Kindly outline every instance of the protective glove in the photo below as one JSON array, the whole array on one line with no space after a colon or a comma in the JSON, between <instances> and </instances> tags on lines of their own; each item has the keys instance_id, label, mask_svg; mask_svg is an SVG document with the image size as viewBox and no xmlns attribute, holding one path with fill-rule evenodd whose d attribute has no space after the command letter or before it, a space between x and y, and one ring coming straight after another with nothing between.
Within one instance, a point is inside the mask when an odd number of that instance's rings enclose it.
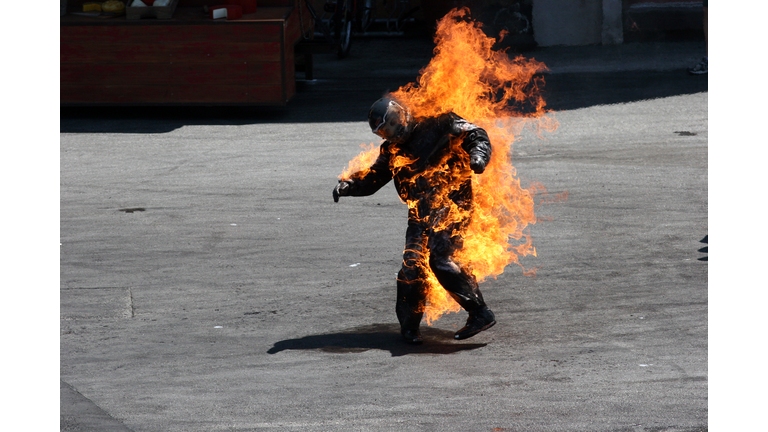
<instances>
[{"instance_id":1,"label":"protective glove","mask_svg":"<svg viewBox=\"0 0 768 432\"><path fill-rule=\"evenodd\" d=\"M486 164L484 160L479 156L473 156L470 160L470 167L473 171L474 173L479 174L483 173L486 167Z\"/></svg>"},{"instance_id":2,"label":"protective glove","mask_svg":"<svg viewBox=\"0 0 768 432\"><path fill-rule=\"evenodd\" d=\"M334 202L338 202L340 196L348 196L351 183L352 182L340 180L336 186L333 191L333 196Z\"/></svg>"}]
</instances>

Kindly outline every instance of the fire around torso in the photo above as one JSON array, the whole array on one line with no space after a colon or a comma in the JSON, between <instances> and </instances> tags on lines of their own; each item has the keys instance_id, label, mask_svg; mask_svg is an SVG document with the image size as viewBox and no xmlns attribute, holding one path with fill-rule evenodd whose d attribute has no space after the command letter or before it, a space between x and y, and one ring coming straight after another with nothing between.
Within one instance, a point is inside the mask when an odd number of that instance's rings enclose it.
<instances>
[{"instance_id":1,"label":"fire around torso","mask_svg":"<svg viewBox=\"0 0 768 432\"><path fill-rule=\"evenodd\" d=\"M452 113L420 120L414 127L407 139L401 143L386 141L380 146L380 154L372 166L351 176L350 195L357 196L372 195L393 178L400 198L409 206L409 219L413 222L433 227L457 218L461 219L468 218L472 200L470 158L481 158L486 165L490 161L491 147L486 131Z\"/></svg>"}]
</instances>

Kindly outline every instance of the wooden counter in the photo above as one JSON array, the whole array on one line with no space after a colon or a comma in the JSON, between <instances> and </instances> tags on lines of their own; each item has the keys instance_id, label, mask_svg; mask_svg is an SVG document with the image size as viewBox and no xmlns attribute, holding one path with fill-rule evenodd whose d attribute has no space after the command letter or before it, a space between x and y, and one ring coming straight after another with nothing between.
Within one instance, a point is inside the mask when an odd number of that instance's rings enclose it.
<instances>
[{"instance_id":1,"label":"wooden counter","mask_svg":"<svg viewBox=\"0 0 768 432\"><path fill-rule=\"evenodd\" d=\"M60 52L60 104L66 105L285 105L295 93L295 73L294 46L306 36L314 33L308 11L293 6L293 1L272 1L285 6L263 6L266 1L259 1L256 12L235 20L213 20L205 15L201 4L188 6L194 0L181 0L172 18L167 20L151 19L129 20L124 16L112 18L88 17L69 14L61 17ZM70 12L81 10L81 5L71 5ZM212 4L226 4L225 0L221 1Z\"/></svg>"}]
</instances>

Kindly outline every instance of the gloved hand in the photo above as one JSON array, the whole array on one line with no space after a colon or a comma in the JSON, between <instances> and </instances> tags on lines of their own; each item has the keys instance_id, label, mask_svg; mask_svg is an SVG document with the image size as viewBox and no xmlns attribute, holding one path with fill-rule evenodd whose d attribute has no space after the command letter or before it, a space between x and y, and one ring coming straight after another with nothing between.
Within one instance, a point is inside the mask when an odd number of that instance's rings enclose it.
<instances>
[{"instance_id":1,"label":"gloved hand","mask_svg":"<svg viewBox=\"0 0 768 432\"><path fill-rule=\"evenodd\" d=\"M338 184L333 191L333 196L334 202L338 202L340 196L348 196L351 182L345 181L340 180Z\"/></svg>"},{"instance_id":2,"label":"gloved hand","mask_svg":"<svg viewBox=\"0 0 768 432\"><path fill-rule=\"evenodd\" d=\"M479 174L483 173L485 169L486 165L485 161L482 158L478 156L473 156L470 160L470 167L473 171L474 173Z\"/></svg>"}]
</instances>

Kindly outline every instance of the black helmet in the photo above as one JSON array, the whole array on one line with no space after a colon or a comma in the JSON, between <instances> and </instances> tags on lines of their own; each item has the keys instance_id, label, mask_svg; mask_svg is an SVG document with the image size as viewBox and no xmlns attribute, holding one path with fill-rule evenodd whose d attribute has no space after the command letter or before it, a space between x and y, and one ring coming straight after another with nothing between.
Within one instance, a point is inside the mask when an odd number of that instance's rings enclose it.
<instances>
[{"instance_id":1,"label":"black helmet","mask_svg":"<svg viewBox=\"0 0 768 432\"><path fill-rule=\"evenodd\" d=\"M410 132L411 127L411 116L408 110L393 99L388 97L385 97L378 100L372 105L368 115L369 124L373 132L381 137L394 142L400 142L404 140Z\"/></svg>"},{"instance_id":2,"label":"black helmet","mask_svg":"<svg viewBox=\"0 0 768 432\"><path fill-rule=\"evenodd\" d=\"M368 118L369 124L372 130L376 130L377 127L383 122L390 104L391 99L387 98L381 98L375 102L371 107L368 114Z\"/></svg>"}]
</instances>

